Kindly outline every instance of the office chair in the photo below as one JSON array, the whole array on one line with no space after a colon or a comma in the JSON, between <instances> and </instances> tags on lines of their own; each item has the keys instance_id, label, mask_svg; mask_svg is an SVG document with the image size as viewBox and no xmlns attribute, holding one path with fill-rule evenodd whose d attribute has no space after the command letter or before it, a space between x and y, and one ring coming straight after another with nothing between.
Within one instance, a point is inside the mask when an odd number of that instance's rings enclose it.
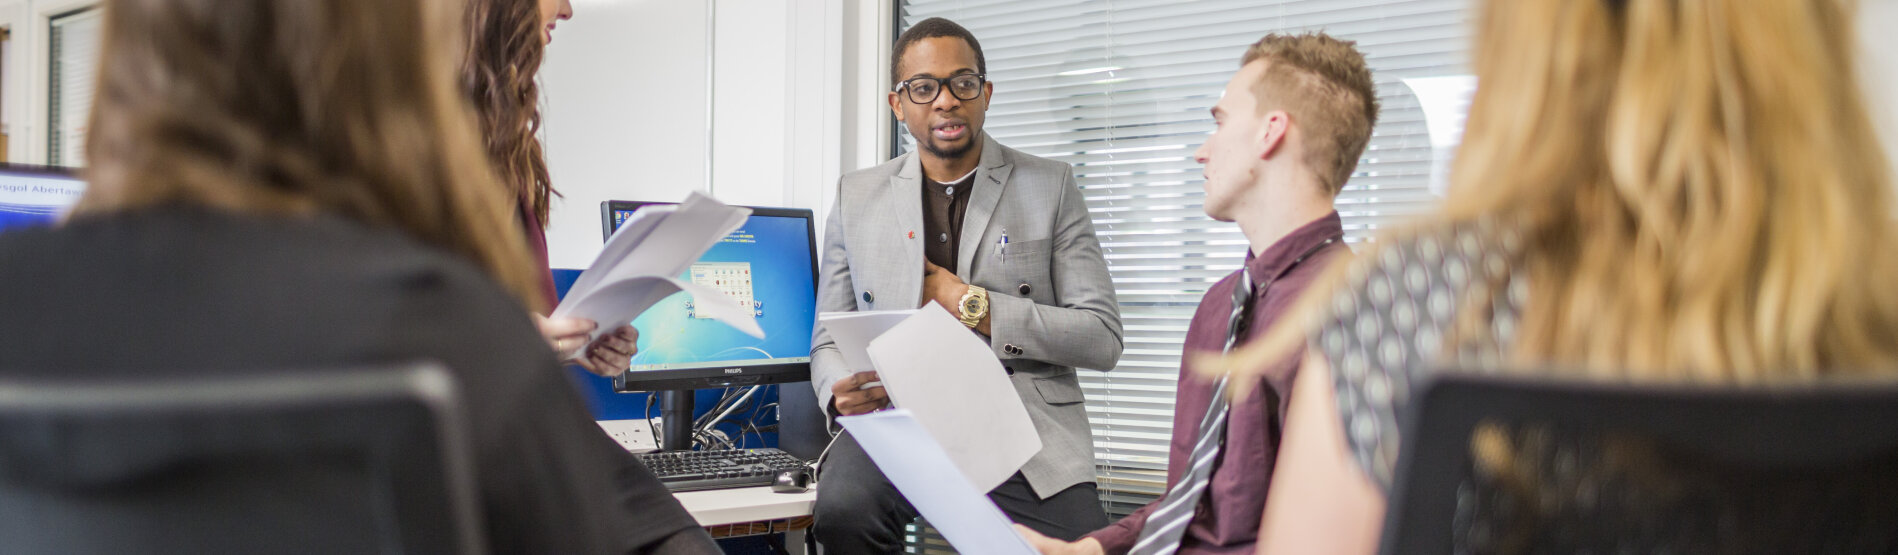
<instances>
[{"instance_id":1,"label":"office chair","mask_svg":"<svg viewBox=\"0 0 1898 555\"><path fill-rule=\"evenodd\" d=\"M1411 403L1382 537L1382 554L1580 552L1834 553L1898 552L1898 381L1755 387L1642 386L1439 372Z\"/></svg>"},{"instance_id":2,"label":"office chair","mask_svg":"<svg viewBox=\"0 0 1898 555\"><path fill-rule=\"evenodd\" d=\"M779 448L800 458L808 460L816 459L829 443L832 437L827 428L827 418L823 408L818 406L812 381L784 383L779 388L778 398L779 408Z\"/></svg>"},{"instance_id":3,"label":"office chair","mask_svg":"<svg viewBox=\"0 0 1898 555\"><path fill-rule=\"evenodd\" d=\"M79 378L55 381L0 380L0 544L7 553L305 553L484 554L470 450L459 414L454 383L447 371L431 363L387 367L188 379L110 380Z\"/></svg>"}]
</instances>

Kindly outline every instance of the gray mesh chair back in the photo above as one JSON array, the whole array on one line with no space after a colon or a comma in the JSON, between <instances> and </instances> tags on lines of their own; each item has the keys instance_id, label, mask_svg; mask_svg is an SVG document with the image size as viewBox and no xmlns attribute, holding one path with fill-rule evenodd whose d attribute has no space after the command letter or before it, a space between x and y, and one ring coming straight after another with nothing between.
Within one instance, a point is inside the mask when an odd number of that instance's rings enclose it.
<instances>
[{"instance_id":1,"label":"gray mesh chair back","mask_svg":"<svg viewBox=\"0 0 1898 555\"><path fill-rule=\"evenodd\" d=\"M13 554L128 553L281 553L474 554L485 553L469 451L452 378L431 363L402 366L193 379L19 381L0 380L0 545Z\"/></svg>"}]
</instances>

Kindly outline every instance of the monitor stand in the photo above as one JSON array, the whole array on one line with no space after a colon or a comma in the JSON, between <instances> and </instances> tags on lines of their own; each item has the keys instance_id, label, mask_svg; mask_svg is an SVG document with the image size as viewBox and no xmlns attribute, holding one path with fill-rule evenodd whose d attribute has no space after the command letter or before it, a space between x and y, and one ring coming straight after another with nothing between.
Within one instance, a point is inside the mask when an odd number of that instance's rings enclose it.
<instances>
[{"instance_id":1,"label":"monitor stand","mask_svg":"<svg viewBox=\"0 0 1898 555\"><path fill-rule=\"evenodd\" d=\"M663 451L690 451L693 446L693 436L695 400L695 390L665 390L653 394L660 395L662 438L659 448Z\"/></svg>"}]
</instances>

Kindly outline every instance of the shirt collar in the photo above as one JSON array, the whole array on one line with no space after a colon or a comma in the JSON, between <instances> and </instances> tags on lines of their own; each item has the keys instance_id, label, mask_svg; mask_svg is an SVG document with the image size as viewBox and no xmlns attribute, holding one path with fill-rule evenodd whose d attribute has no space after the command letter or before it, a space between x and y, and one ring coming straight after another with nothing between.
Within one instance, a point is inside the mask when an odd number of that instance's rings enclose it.
<instances>
[{"instance_id":1,"label":"shirt collar","mask_svg":"<svg viewBox=\"0 0 1898 555\"><path fill-rule=\"evenodd\" d=\"M954 185L961 184L972 179L980 168L979 165L977 168L972 170L963 176L953 180L947 181L939 182L925 178L925 181L927 181L941 185Z\"/></svg>"},{"instance_id":2,"label":"shirt collar","mask_svg":"<svg viewBox=\"0 0 1898 555\"><path fill-rule=\"evenodd\" d=\"M1255 286L1274 279L1297 262L1299 257L1311 252L1327 240L1342 237L1343 231L1340 216L1335 210L1294 230L1278 240L1256 257L1248 248L1246 266L1250 271Z\"/></svg>"}]
</instances>

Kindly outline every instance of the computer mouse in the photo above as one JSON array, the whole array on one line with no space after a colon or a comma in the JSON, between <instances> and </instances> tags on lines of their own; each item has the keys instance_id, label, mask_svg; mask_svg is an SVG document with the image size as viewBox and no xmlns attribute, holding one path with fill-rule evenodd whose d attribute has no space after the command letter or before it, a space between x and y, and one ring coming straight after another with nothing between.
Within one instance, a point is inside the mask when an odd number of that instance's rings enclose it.
<instances>
[{"instance_id":1,"label":"computer mouse","mask_svg":"<svg viewBox=\"0 0 1898 555\"><path fill-rule=\"evenodd\" d=\"M802 467L779 470L772 485L773 491L777 493L802 493L810 490L811 472L809 468Z\"/></svg>"}]
</instances>

